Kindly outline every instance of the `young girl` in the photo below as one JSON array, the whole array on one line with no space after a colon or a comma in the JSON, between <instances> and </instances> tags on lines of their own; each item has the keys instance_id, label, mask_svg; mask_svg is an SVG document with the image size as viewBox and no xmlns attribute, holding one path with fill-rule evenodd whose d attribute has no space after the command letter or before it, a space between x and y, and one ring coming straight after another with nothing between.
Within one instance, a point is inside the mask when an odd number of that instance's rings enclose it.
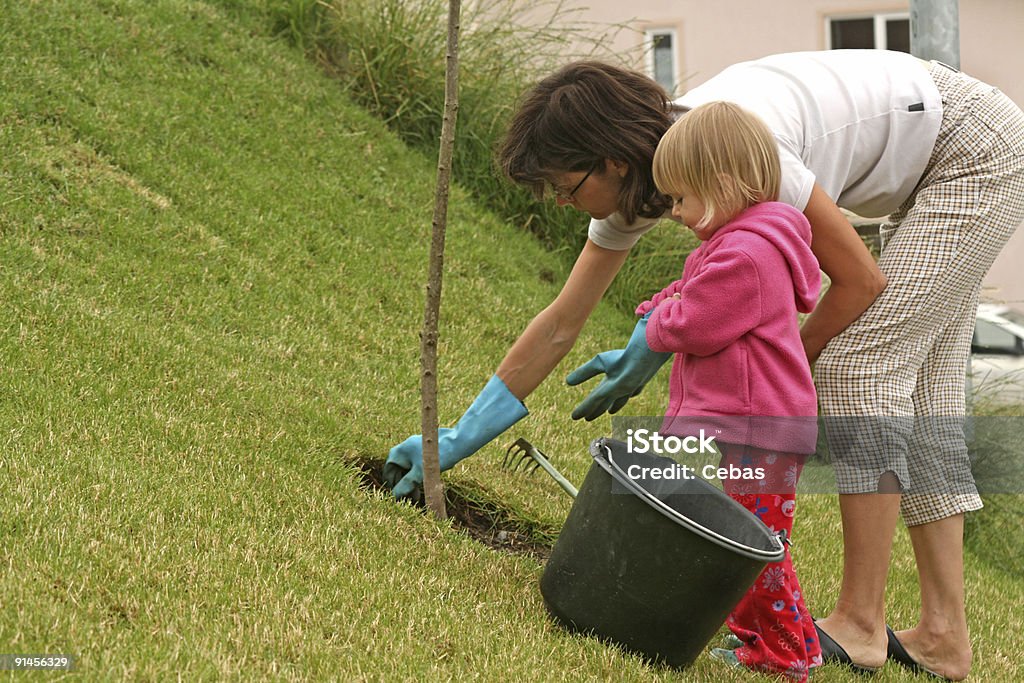
<instances>
[{"instance_id":1,"label":"young girl","mask_svg":"<svg viewBox=\"0 0 1024 683\"><path fill-rule=\"evenodd\" d=\"M693 109L669 128L654 154L653 176L659 190L673 199L672 215L690 228L703 243L687 257L681 279L638 307L637 314L647 316L646 339L652 351L675 353L663 434L691 434L696 425L714 426L724 467L764 469L761 481L723 480L724 490L774 530L788 537L793 525L795 487L805 455L814 451L816 435L816 393L799 332L797 312L809 313L815 305L821 284L818 262L810 250L810 225L801 212L777 201L781 174L777 143L763 121L731 102L712 102ZM712 655L738 666L806 680L810 668L821 663L821 651L787 548L784 560L768 565L727 621L738 648L712 650Z\"/></svg>"}]
</instances>

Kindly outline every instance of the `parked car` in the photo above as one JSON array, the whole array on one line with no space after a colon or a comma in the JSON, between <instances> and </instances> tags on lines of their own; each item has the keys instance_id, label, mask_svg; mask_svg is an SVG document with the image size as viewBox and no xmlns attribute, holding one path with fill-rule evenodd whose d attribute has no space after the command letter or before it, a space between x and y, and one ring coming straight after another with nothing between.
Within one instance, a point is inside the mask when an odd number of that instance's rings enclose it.
<instances>
[{"instance_id":1,"label":"parked car","mask_svg":"<svg viewBox=\"0 0 1024 683\"><path fill-rule=\"evenodd\" d=\"M1024 314L1005 306L981 303L978 308L975 332L972 343L971 372L970 383L975 398L1003 403L1024 403Z\"/></svg>"}]
</instances>

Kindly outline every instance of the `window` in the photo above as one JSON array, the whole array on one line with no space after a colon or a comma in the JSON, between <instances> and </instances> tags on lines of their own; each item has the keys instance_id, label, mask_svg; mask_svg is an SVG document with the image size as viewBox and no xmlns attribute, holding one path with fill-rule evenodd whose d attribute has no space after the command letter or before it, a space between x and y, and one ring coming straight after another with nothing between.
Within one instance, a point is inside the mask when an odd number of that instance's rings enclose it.
<instances>
[{"instance_id":1,"label":"window","mask_svg":"<svg viewBox=\"0 0 1024 683\"><path fill-rule=\"evenodd\" d=\"M826 18L826 32L829 49L885 49L910 53L910 20L908 14L894 13L896 14L884 14L832 17Z\"/></svg>"},{"instance_id":2,"label":"window","mask_svg":"<svg viewBox=\"0 0 1024 683\"><path fill-rule=\"evenodd\" d=\"M677 50L676 31L671 29L650 29L645 32L645 38L648 75L658 82L669 94L673 95L677 84L676 57Z\"/></svg>"}]
</instances>

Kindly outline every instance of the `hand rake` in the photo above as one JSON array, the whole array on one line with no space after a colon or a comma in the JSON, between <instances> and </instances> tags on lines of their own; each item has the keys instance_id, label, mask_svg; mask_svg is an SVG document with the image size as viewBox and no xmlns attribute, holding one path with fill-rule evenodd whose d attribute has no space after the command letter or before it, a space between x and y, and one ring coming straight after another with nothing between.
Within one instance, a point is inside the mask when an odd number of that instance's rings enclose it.
<instances>
[{"instance_id":1,"label":"hand rake","mask_svg":"<svg viewBox=\"0 0 1024 683\"><path fill-rule=\"evenodd\" d=\"M558 472L543 453L524 438L518 438L507 450L503 463L503 467L511 471L516 471L520 469L527 473L531 473L541 468L556 481L563 490L575 499L579 491L562 475Z\"/></svg>"}]
</instances>

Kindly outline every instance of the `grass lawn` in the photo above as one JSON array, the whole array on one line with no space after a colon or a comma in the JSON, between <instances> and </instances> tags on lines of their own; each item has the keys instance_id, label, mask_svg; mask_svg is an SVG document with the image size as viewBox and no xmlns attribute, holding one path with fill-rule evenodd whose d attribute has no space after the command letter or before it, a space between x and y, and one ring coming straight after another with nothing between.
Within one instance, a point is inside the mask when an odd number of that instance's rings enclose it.
<instances>
[{"instance_id":1,"label":"grass lawn","mask_svg":"<svg viewBox=\"0 0 1024 683\"><path fill-rule=\"evenodd\" d=\"M0 653L72 653L84 679L204 679L763 680L701 660L687 673L660 669L590 639L568 635L547 619L537 587L541 561L493 551L410 507L359 488L358 458L384 458L389 447L419 429L418 356L435 161L411 153L296 50L270 37L260 3L192 0L5 2L0 19L0 291L4 303L0 339ZM453 421L485 382L523 326L555 293L565 267L527 235L506 227L456 189L452 200L441 336L441 422ZM1021 577L983 555L968 554L968 609L976 647L976 681L1019 680ZM570 505L551 480L503 473L500 446L494 444L449 474L446 481L494 503L541 531L556 532ZM611 431L609 420L576 425L566 415L582 392L551 380L530 398L531 417L510 432L544 447L572 481L581 482L588 466L587 442ZM842 553L835 497L815 494L803 500L793 550L812 611L827 613L836 595ZM558 374L627 338L629 317L606 306L598 311ZM890 618L897 628L911 624L918 608L909 543L901 531L891 574ZM666 391L660 383L635 401L635 414L658 414ZM855 675L829 668L817 680L858 680ZM914 680L888 666L875 681Z\"/></svg>"}]
</instances>

